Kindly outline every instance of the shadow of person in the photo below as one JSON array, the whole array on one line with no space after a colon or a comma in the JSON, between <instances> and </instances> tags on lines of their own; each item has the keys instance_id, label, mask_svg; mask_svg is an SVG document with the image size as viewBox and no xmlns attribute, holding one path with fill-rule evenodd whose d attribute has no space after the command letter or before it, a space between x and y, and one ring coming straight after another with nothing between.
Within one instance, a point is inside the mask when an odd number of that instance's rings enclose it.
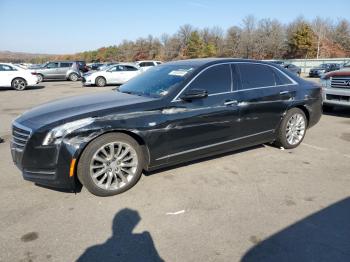
<instances>
[{"instance_id":1,"label":"shadow of person","mask_svg":"<svg viewBox=\"0 0 350 262\"><path fill-rule=\"evenodd\" d=\"M316 213L309 216L264 240L248 251L243 257L241 261L246 262L253 262L257 261L262 262L287 262L291 261L306 262L312 261L323 262L333 261L342 262L350 262L350 198L346 198Z\"/></svg>"},{"instance_id":2,"label":"shadow of person","mask_svg":"<svg viewBox=\"0 0 350 262\"><path fill-rule=\"evenodd\" d=\"M156 249L152 237L148 231L137 234L131 233L141 219L140 215L137 211L129 209L123 209L115 215L112 226L113 235L104 243L87 248L85 252L78 258L78 262L100 261L107 262L117 262L121 261L136 262L142 261L146 262L151 261L163 261L160 257Z\"/></svg>"}]
</instances>

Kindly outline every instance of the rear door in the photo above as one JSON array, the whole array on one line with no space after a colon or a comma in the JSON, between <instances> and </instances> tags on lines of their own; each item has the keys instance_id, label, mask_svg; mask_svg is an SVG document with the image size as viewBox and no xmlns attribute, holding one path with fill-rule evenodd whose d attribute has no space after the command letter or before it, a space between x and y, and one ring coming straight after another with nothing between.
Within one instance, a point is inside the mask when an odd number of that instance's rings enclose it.
<instances>
[{"instance_id":1,"label":"rear door","mask_svg":"<svg viewBox=\"0 0 350 262\"><path fill-rule=\"evenodd\" d=\"M253 141L256 140L260 141L272 137L275 130L278 126L281 120L281 118L290 101L294 99L296 82L295 82L280 70L274 67L268 65L255 63L237 63L236 66L239 72L240 72L241 84L239 91L238 103L240 114L240 121L241 127L240 132L241 137L246 137Z\"/></svg>"},{"instance_id":2,"label":"rear door","mask_svg":"<svg viewBox=\"0 0 350 262\"><path fill-rule=\"evenodd\" d=\"M124 67L126 71L124 73L124 82L126 82L132 78L139 74L139 70L136 67L127 65L125 66Z\"/></svg>"},{"instance_id":3,"label":"rear door","mask_svg":"<svg viewBox=\"0 0 350 262\"><path fill-rule=\"evenodd\" d=\"M57 77L61 79L65 79L66 77L67 72L71 67L73 63L71 62L60 62L59 69L58 68L58 73Z\"/></svg>"}]
</instances>

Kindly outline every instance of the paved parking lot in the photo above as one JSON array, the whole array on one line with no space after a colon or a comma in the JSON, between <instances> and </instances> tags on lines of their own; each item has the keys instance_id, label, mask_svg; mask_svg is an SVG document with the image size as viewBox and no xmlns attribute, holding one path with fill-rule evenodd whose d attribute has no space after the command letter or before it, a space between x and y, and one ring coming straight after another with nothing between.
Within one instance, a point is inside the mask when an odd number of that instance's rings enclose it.
<instances>
[{"instance_id":1,"label":"paved parking lot","mask_svg":"<svg viewBox=\"0 0 350 262\"><path fill-rule=\"evenodd\" d=\"M78 194L59 192L36 186L23 180L20 173L12 163L9 147L11 121L19 114L41 103L55 99L85 93L99 92L114 88L81 88L80 83L64 82L46 82L37 88L21 92L0 90L0 136L6 139L6 143L0 144L0 261L76 261L121 261L126 257L131 261L236 261L350 261L350 110L337 109L324 115L318 125L309 130L302 145L294 150L283 150L267 145L260 146L153 173L144 177L133 189L121 195L107 198L98 198L88 193L84 188Z\"/></svg>"}]
</instances>

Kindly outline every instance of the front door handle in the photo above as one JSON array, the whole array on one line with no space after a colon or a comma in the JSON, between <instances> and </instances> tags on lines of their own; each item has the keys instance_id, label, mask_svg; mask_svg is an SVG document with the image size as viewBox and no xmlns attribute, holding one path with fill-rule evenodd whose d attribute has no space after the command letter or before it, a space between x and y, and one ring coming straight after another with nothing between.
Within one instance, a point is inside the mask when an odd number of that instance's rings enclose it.
<instances>
[{"instance_id":1,"label":"front door handle","mask_svg":"<svg viewBox=\"0 0 350 262\"><path fill-rule=\"evenodd\" d=\"M238 104L238 101L236 100L226 100L224 103L224 105L228 106L229 105L234 105Z\"/></svg>"}]
</instances>

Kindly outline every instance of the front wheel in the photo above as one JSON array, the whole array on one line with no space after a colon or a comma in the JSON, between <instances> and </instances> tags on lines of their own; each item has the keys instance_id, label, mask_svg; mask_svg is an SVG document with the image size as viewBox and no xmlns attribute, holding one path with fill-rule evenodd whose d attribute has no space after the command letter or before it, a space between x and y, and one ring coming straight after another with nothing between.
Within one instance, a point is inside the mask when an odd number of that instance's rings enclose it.
<instances>
[{"instance_id":1,"label":"front wheel","mask_svg":"<svg viewBox=\"0 0 350 262\"><path fill-rule=\"evenodd\" d=\"M96 82L95 81L96 86L100 87L104 87L106 84L106 79L103 77L97 77Z\"/></svg>"},{"instance_id":2,"label":"front wheel","mask_svg":"<svg viewBox=\"0 0 350 262\"><path fill-rule=\"evenodd\" d=\"M277 146L286 148L287 149L291 149L297 147L303 140L305 136L307 125L307 119L304 112L298 108L293 108L288 111L283 119L279 128L277 132L277 137L275 143Z\"/></svg>"},{"instance_id":3,"label":"front wheel","mask_svg":"<svg viewBox=\"0 0 350 262\"><path fill-rule=\"evenodd\" d=\"M98 196L112 196L123 192L131 188L137 183L141 176L144 162L141 148L137 142L129 136L121 133L109 133L98 138L91 142L84 151L79 161L77 169L77 174L80 181L88 190L91 193Z\"/></svg>"},{"instance_id":4,"label":"front wheel","mask_svg":"<svg viewBox=\"0 0 350 262\"><path fill-rule=\"evenodd\" d=\"M25 80L21 78L17 78L13 80L11 84L12 88L18 91L22 91L23 90L26 88L27 84Z\"/></svg>"}]
</instances>

